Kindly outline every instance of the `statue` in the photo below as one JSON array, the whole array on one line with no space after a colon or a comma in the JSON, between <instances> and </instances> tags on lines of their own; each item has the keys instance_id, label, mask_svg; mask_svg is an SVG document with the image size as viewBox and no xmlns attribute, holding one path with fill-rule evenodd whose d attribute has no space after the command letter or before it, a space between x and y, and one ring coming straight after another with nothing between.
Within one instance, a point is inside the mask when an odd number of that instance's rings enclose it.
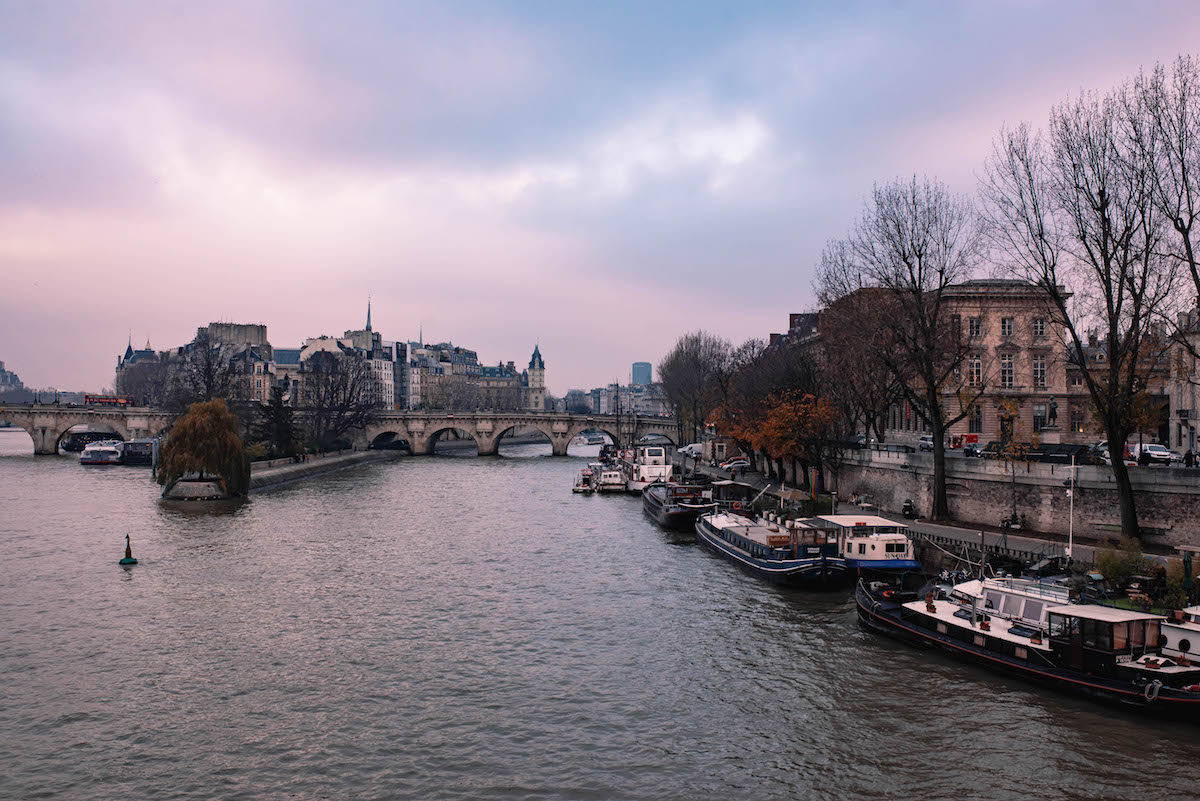
<instances>
[{"instance_id":1,"label":"statue","mask_svg":"<svg viewBox=\"0 0 1200 801\"><path fill-rule=\"evenodd\" d=\"M1056 425L1058 405L1054 397L1052 396L1049 403L1049 410L1047 423L1050 427Z\"/></svg>"}]
</instances>

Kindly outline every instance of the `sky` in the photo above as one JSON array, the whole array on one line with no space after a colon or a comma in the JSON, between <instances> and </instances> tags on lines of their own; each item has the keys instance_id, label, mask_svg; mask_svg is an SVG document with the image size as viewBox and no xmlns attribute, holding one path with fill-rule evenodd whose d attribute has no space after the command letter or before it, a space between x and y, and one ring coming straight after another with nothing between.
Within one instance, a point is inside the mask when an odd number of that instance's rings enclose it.
<instances>
[{"instance_id":1,"label":"sky","mask_svg":"<svg viewBox=\"0 0 1200 801\"><path fill-rule=\"evenodd\" d=\"M229 2L0 2L0 359L29 386L95 390L108 386L128 339L160 349L184 344L208 321L262 322L276 347L297 347L304 338L362 327L370 295L373 327L389 340L452 341L477 351L483 363L525 362L538 343L552 393L628 380L632 361L658 362L683 332L703 328L736 342L787 329L787 313L814 309L812 278L823 244L848 231L873 183L914 175L936 176L956 192L975 195L977 175L1000 125L1028 121L1042 127L1052 105L1083 89L1108 90L1144 67L1200 50L1200 5L1190 2L687 2Z\"/></svg>"}]
</instances>

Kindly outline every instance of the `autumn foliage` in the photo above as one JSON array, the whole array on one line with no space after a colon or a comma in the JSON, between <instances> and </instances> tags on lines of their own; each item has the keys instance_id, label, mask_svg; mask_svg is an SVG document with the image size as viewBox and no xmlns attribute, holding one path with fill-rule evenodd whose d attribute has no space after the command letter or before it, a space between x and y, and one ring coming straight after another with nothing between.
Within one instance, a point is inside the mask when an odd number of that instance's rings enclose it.
<instances>
[{"instance_id":1,"label":"autumn foliage","mask_svg":"<svg viewBox=\"0 0 1200 801\"><path fill-rule=\"evenodd\" d=\"M161 485L170 486L186 475L195 474L202 478L207 474L218 479L227 495L245 496L249 483L249 457L238 433L238 420L221 398L209 401L191 404L187 412L176 421L161 451L157 480Z\"/></svg>"}]
</instances>

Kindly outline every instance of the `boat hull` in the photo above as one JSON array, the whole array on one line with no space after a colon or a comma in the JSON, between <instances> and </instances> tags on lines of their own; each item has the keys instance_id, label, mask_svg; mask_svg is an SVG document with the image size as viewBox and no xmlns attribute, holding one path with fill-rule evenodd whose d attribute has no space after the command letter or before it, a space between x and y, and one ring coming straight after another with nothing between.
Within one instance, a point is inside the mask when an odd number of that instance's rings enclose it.
<instances>
[{"instance_id":1,"label":"boat hull","mask_svg":"<svg viewBox=\"0 0 1200 801\"><path fill-rule=\"evenodd\" d=\"M995 672L1017 677L1038 685L1158 715L1181 718L1200 723L1200 693L1190 693L1165 686L1152 693L1150 688L1127 681L1106 678L1046 665L1038 665L954 638L922 625L921 621L902 617L902 604L875 597L859 581L855 593L858 621L866 629L917 646L941 651L957 659L984 667Z\"/></svg>"},{"instance_id":2,"label":"boat hull","mask_svg":"<svg viewBox=\"0 0 1200 801\"><path fill-rule=\"evenodd\" d=\"M832 589L843 585L847 577L847 565L842 558L824 556L780 561L759 559L744 553L723 540L712 531L703 517L696 521L694 529L700 541L721 556L734 562L745 571L776 584L817 589Z\"/></svg>"}]
</instances>

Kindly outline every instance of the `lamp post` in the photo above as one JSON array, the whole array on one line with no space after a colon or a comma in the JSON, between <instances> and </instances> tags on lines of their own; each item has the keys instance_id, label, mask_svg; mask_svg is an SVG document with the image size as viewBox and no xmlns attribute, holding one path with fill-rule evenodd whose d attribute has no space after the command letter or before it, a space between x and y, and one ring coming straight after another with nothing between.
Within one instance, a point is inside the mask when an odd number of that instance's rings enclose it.
<instances>
[{"instance_id":1,"label":"lamp post","mask_svg":"<svg viewBox=\"0 0 1200 801\"><path fill-rule=\"evenodd\" d=\"M1069 533L1068 544L1066 554L1069 561L1073 559L1073 508L1076 479L1076 457L1073 453L1071 464L1071 471L1070 488L1068 492L1070 500L1069 525Z\"/></svg>"}]
</instances>

